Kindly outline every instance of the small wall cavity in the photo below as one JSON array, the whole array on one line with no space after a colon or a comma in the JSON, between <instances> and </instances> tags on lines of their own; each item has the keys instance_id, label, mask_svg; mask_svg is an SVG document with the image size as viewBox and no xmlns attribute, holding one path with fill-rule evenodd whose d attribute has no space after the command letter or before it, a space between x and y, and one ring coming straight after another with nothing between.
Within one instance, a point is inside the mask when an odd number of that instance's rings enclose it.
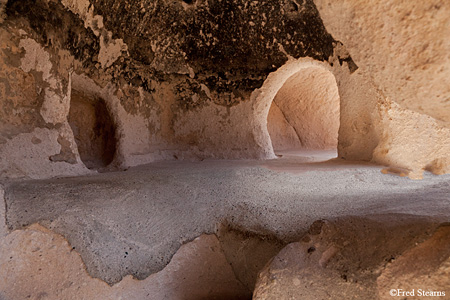
<instances>
[{"instance_id":1,"label":"small wall cavity","mask_svg":"<svg viewBox=\"0 0 450 300\"><path fill-rule=\"evenodd\" d=\"M133 114L127 112L121 104L120 100L117 95L120 91L116 85L108 84L103 87L100 86L90 78L84 75L72 74L72 88L76 91L81 91L89 97L96 99L102 99L106 105L107 110L111 118L115 128L115 153L113 162L111 164L118 167L124 168L148 163L166 158L165 153L161 153L160 148L168 148L164 143L157 139L157 134L150 134L149 124L160 124L159 115L147 117L139 113Z\"/></svg>"},{"instance_id":2,"label":"small wall cavity","mask_svg":"<svg viewBox=\"0 0 450 300\"><path fill-rule=\"evenodd\" d=\"M321 150L336 149L338 141L339 120L340 114L339 110L340 106L339 99L338 90L335 79L332 73L324 68L315 67L311 67L302 70L291 76L284 84L277 93L271 105L268 116L268 129L272 142L273 147L275 151L286 150L310 149Z\"/></svg>"},{"instance_id":3,"label":"small wall cavity","mask_svg":"<svg viewBox=\"0 0 450 300\"><path fill-rule=\"evenodd\" d=\"M80 157L84 164L90 169L97 169L108 166L113 160L115 155L117 142L115 137L116 127L104 100L102 98L89 96L72 89L71 102L68 120L73 132L77 144Z\"/></svg>"}]
</instances>

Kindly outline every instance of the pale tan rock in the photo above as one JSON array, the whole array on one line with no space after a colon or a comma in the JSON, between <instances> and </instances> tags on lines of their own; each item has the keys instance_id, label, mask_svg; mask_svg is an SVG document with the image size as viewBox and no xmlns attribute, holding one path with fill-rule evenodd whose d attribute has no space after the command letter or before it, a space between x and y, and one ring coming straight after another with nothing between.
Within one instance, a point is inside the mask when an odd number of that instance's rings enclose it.
<instances>
[{"instance_id":1,"label":"pale tan rock","mask_svg":"<svg viewBox=\"0 0 450 300\"><path fill-rule=\"evenodd\" d=\"M408 2L396 0L381 1L377 0L362 1L354 0L335 1L325 0L314 0L325 26L334 38L342 42L359 68L358 71L367 75L384 94L402 107L408 109L431 116L446 126L450 125L450 104L447 100L450 96L450 58L447 54L450 50L450 42L447 38L450 34L450 5L448 1L437 0Z\"/></svg>"},{"instance_id":2,"label":"pale tan rock","mask_svg":"<svg viewBox=\"0 0 450 300\"><path fill-rule=\"evenodd\" d=\"M83 175L91 173L79 160L74 164L63 162L52 162L49 158L61 152L61 146L58 141L58 137L63 136L63 132L70 132L67 123L66 126L62 127L60 133L56 130L51 130L44 128L37 128L29 133L24 133L20 134L0 147L0 156L7 159L0 160L0 176L9 178L26 177L38 179L52 177L60 175Z\"/></svg>"},{"instance_id":3,"label":"pale tan rock","mask_svg":"<svg viewBox=\"0 0 450 300\"><path fill-rule=\"evenodd\" d=\"M104 100L110 113L116 128L116 138L117 142L116 149L116 153L113 164L124 168L152 162L160 158L154 151L151 146L152 143L162 144L165 146L161 141L155 139L156 132L151 132L148 128L151 123L162 123L158 116L152 115L147 118L140 114L132 114L127 112L121 104L119 99L123 92L121 89L109 84L104 87L100 86L93 80L86 76L73 73L72 78L72 86L75 91L83 94L88 98L100 98ZM145 101L145 94L139 95L139 101Z\"/></svg>"},{"instance_id":4,"label":"pale tan rock","mask_svg":"<svg viewBox=\"0 0 450 300\"><path fill-rule=\"evenodd\" d=\"M47 299L137 299L238 299L245 298L247 292L241 283L237 281L230 266L226 260L215 235L203 235L191 242L182 246L165 269L141 281L128 276L114 286L110 286L100 280L89 276L81 259L76 250L71 247L63 237L52 232L39 225L33 225L26 229L14 231L0 241L0 298L5 300L46 298Z\"/></svg>"},{"instance_id":5,"label":"pale tan rock","mask_svg":"<svg viewBox=\"0 0 450 300\"><path fill-rule=\"evenodd\" d=\"M267 125L269 110L274 98L289 78L297 73L302 74L311 74L307 69L312 68L314 74L321 74L312 87L308 84L306 93L313 97L330 94L335 95L320 103L325 104L328 100L336 104L335 83L327 64L315 61L309 58L299 59L300 60L291 59L283 66L269 75L262 87L252 92L248 99L246 98L237 104L228 108L210 101L193 109L177 112L173 122L174 137L182 145L189 145L189 152L201 157L244 159L248 158L265 159L275 158L274 152ZM338 125L335 121L337 117L337 108L333 104L334 110L321 120L317 120L322 113L316 115L309 113L307 107L312 110L314 105L307 101L312 99L306 97L305 101L310 104L297 107L305 109L310 118L316 119L311 126L306 124L299 124L299 128L304 125L303 134L312 130L311 138L306 135L306 140L316 141L319 145L323 146L322 138L331 135L334 144ZM203 93L212 100L217 100L215 94L207 91ZM310 147L319 147L312 142ZM198 100L198 95L191 96ZM324 121L331 116L330 121ZM325 89L318 88L325 85ZM319 125L323 122L326 126ZM329 131L335 133L329 135Z\"/></svg>"},{"instance_id":6,"label":"pale tan rock","mask_svg":"<svg viewBox=\"0 0 450 300\"><path fill-rule=\"evenodd\" d=\"M286 119L282 112L278 106L274 101L270 107L267 122L268 129L272 144L275 152L281 150L298 149L302 146L300 141L295 130L292 126Z\"/></svg>"},{"instance_id":7,"label":"pale tan rock","mask_svg":"<svg viewBox=\"0 0 450 300\"><path fill-rule=\"evenodd\" d=\"M330 68L327 64L307 58L296 59L290 58L287 63L268 76L261 88L254 91L249 99L252 102L253 116L254 121L252 127L252 133L254 141L260 148L260 158L274 158L273 148L267 127L267 120L269 113L270 107L277 94L286 82L296 74L309 74L308 69L314 70L316 74L327 74L324 78L326 87L331 89L331 95L335 85L331 84L334 78L328 77ZM315 87L308 86L306 93L312 93L309 95L314 95ZM336 126L335 121L331 121L332 125ZM314 129L318 126L314 126L309 129ZM327 93L326 89L321 91ZM317 131L320 132L320 125ZM332 97L328 99L337 99ZM334 118L337 116L334 113ZM305 108L305 106L299 106L301 107ZM313 123L317 125L318 122Z\"/></svg>"},{"instance_id":8,"label":"pale tan rock","mask_svg":"<svg viewBox=\"0 0 450 300\"><path fill-rule=\"evenodd\" d=\"M45 122L55 124L61 123L65 121L70 105L70 99L71 83L70 76L66 89L66 93L64 93L62 78L52 72L53 64L50 59L50 54L38 43L34 39L28 38L20 39L19 47L23 49L26 55L21 60L21 65L20 67L23 71L28 73L32 71L42 72L42 80L48 85L44 90L44 101L40 110L40 113Z\"/></svg>"},{"instance_id":9,"label":"pale tan rock","mask_svg":"<svg viewBox=\"0 0 450 300\"><path fill-rule=\"evenodd\" d=\"M0 104L15 103L1 114L0 154L6 159L0 159L0 176L43 178L65 175L76 175L88 172L80 159L74 139L67 122L71 93L73 89L101 97L106 103L117 126L117 151L111 166L125 168L161 160L218 158L227 159L275 159L272 142L279 144L279 138L285 135L288 141L279 148L298 147L293 131L300 137L302 147L311 149L336 147L336 130L339 126L339 157L349 160L369 160L402 170L412 178L420 178L424 169L439 174L449 173L448 130L450 122L449 57L449 4L441 0L413 4L394 0L385 1L373 0L365 2L350 0L339 1L319 0L315 1L327 30L343 44L336 43L334 56L330 57L328 63L315 61L310 58L294 59L279 45L289 61L268 76L261 88L251 91L218 93L204 84L182 92L178 88L184 79L169 81L147 80L152 93L144 91L138 80L136 86L113 76L108 70L127 56L128 46L120 39L115 39L104 23L102 15L95 15L96 8L85 0L60 0L63 6L99 39L99 52L94 61L95 66L89 71L66 50L53 47L45 48L24 31L5 26L0 29L1 45L0 77L10 88L0 87ZM182 52L170 57L154 42L147 46L155 56L149 67L163 73L184 74L193 79L199 71L188 65ZM275 100L290 127L282 122L270 139L267 121L270 107L277 95L286 90L286 102ZM327 98L326 94L336 94L329 71L333 72L339 90L340 112L325 109L337 96ZM72 164L60 161L51 161L48 157L65 157L58 139L63 139L70 145ZM46 124L60 128L34 134L36 128L45 129ZM307 76L293 86L295 76ZM389 110L384 109L386 101L393 104ZM355 65L345 61L351 55ZM179 102L194 106L185 109ZM25 157L23 161L17 158L20 154ZM309 97L319 101L305 101ZM335 122L340 117L340 126Z\"/></svg>"},{"instance_id":10,"label":"pale tan rock","mask_svg":"<svg viewBox=\"0 0 450 300\"><path fill-rule=\"evenodd\" d=\"M201 107L191 110L178 112L173 121L174 137L181 145L185 145L189 147L189 151L201 158L241 159L246 158L273 158L274 154L268 148L264 148L255 141L255 130L258 123L262 122L263 117L254 110L253 101L244 101L234 106L227 107L210 102Z\"/></svg>"},{"instance_id":11,"label":"pale tan rock","mask_svg":"<svg viewBox=\"0 0 450 300\"><path fill-rule=\"evenodd\" d=\"M0 296L8 300L32 298L63 299L97 299L101 295L105 295L108 300L109 286L100 280L91 278L87 274L80 257L63 238L38 225L34 225L25 230L14 231L2 239L0 247Z\"/></svg>"},{"instance_id":12,"label":"pale tan rock","mask_svg":"<svg viewBox=\"0 0 450 300\"><path fill-rule=\"evenodd\" d=\"M429 116L405 109L379 92L366 76L358 71L352 74L341 68L333 68L338 83L341 102L341 120L339 132L339 157L351 160L370 160L376 163L389 166L388 172L402 174L414 179L422 178L424 170L430 171L436 174L444 174L449 172L450 148L450 130Z\"/></svg>"},{"instance_id":13,"label":"pale tan rock","mask_svg":"<svg viewBox=\"0 0 450 300\"><path fill-rule=\"evenodd\" d=\"M318 236L314 235L304 237L302 241L290 244L271 260L265 268L260 272L253 296L253 299L261 300L277 299L281 300L288 299L368 299L374 292L373 286L367 284L364 280L354 281L352 279L344 277L340 271L334 267L327 268L329 261L346 254L342 246L333 241L330 237L336 234L335 229L326 224L322 228L322 234Z\"/></svg>"},{"instance_id":14,"label":"pale tan rock","mask_svg":"<svg viewBox=\"0 0 450 300\"><path fill-rule=\"evenodd\" d=\"M415 112L400 108L398 104L387 101L380 106L380 121L377 126L381 132L380 137L380 142L374 152L373 161L402 170L411 178L416 179L421 179L423 171L427 170L437 174L444 174L450 172L450 128L442 127L432 117Z\"/></svg>"},{"instance_id":15,"label":"pale tan rock","mask_svg":"<svg viewBox=\"0 0 450 300\"><path fill-rule=\"evenodd\" d=\"M333 74L324 68L313 67L301 70L286 80L284 84L278 92L273 101L281 110L289 124L291 124L301 142L301 148L306 149L336 149L340 119L339 109L339 96L335 78Z\"/></svg>"},{"instance_id":16,"label":"pale tan rock","mask_svg":"<svg viewBox=\"0 0 450 300\"><path fill-rule=\"evenodd\" d=\"M373 152L379 142L379 133L376 125L378 118L377 103L385 99L377 90L374 85L370 83L364 75L357 71L351 74L344 61L343 67L340 67L338 61L335 60L333 70L338 85L340 101L340 124L338 142L338 149L339 157L349 160L357 160L370 161L373 156Z\"/></svg>"},{"instance_id":17,"label":"pale tan rock","mask_svg":"<svg viewBox=\"0 0 450 300\"><path fill-rule=\"evenodd\" d=\"M272 258L284 247L284 243L272 236L266 236L253 234L249 232L243 232L234 228L223 224L216 233L220 242L222 249L227 260L230 264L237 279L247 288L249 298L253 290L259 273Z\"/></svg>"},{"instance_id":18,"label":"pale tan rock","mask_svg":"<svg viewBox=\"0 0 450 300\"><path fill-rule=\"evenodd\" d=\"M428 231L433 231L436 227L430 224L415 222L403 222L400 217L387 216L372 219L356 218L350 218L332 221L317 221L312 224L307 234L298 242L289 244L274 257L259 274L254 293L254 299L377 299L377 288L379 293L380 285L378 277L383 270L387 262L398 257L402 252L408 258L408 262L417 259L416 252L408 254L414 248L417 243L429 238ZM436 283L442 289L448 281L448 276L443 276L448 270L447 262L443 263L444 268L434 275L432 270L433 262L448 260L448 240L442 238L444 234L437 234L434 240L439 241L437 251L430 252L423 265L429 264L431 268L424 268L417 272L425 276L429 275L437 279ZM393 282L389 276L384 282L388 284ZM389 293L389 288L381 291ZM398 283L407 282L406 278Z\"/></svg>"},{"instance_id":19,"label":"pale tan rock","mask_svg":"<svg viewBox=\"0 0 450 300\"><path fill-rule=\"evenodd\" d=\"M377 280L377 288L378 298L382 300L387 299L392 299L394 295L404 299L450 299L450 225L440 227L428 240L407 251L387 266Z\"/></svg>"},{"instance_id":20,"label":"pale tan rock","mask_svg":"<svg viewBox=\"0 0 450 300\"><path fill-rule=\"evenodd\" d=\"M236 278L220 247L220 243L215 235L203 235L191 242L182 246L179 251L175 254L168 266L160 272L152 275L140 282L128 276L113 287L113 294L115 297L119 295L125 299L187 299L248 299L248 292L245 288Z\"/></svg>"},{"instance_id":21,"label":"pale tan rock","mask_svg":"<svg viewBox=\"0 0 450 300\"><path fill-rule=\"evenodd\" d=\"M391 166L414 178L421 178L424 168L440 175L449 172L448 146L450 138L448 131L450 123L450 58L447 54L450 50L450 42L446 37L450 35L450 6L448 1L435 0L423 2L383 1L376 0L364 1L347 0L343 1L315 0L318 9L328 31L344 45L335 49L341 55L350 55L359 68L355 73L343 77L334 72L337 78L341 100L341 127L339 133L339 156L354 160L370 160Z\"/></svg>"},{"instance_id":22,"label":"pale tan rock","mask_svg":"<svg viewBox=\"0 0 450 300\"><path fill-rule=\"evenodd\" d=\"M69 75L67 81L63 81L63 76L55 71L56 67L51 61L49 52L34 40L27 37L26 32L16 29L7 31L3 26L0 30L0 38L2 42L0 46L0 81L9 83L0 85L0 141L0 177L14 178L19 177L46 178L61 175L81 175L90 173L82 163L79 158L72 132L66 118L69 110L71 82ZM69 158L65 160L52 161L52 157L60 154ZM32 76L32 71L40 76ZM23 52L22 56L16 55Z\"/></svg>"},{"instance_id":23,"label":"pale tan rock","mask_svg":"<svg viewBox=\"0 0 450 300\"><path fill-rule=\"evenodd\" d=\"M338 83L341 102L341 120L339 132L339 143L338 148L340 157L350 160L368 160L380 164L388 166L393 173L401 173L414 179L422 178L424 170L430 171L436 174L444 174L450 171L450 130L430 116L405 109L379 92L367 77L357 71L352 74L341 68L335 68L334 72Z\"/></svg>"}]
</instances>

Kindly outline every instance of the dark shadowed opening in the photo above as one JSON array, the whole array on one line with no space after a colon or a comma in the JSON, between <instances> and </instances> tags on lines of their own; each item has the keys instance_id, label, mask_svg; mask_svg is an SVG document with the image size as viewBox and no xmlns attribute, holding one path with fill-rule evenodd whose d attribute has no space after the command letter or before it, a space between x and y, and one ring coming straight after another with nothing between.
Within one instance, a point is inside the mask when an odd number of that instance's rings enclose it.
<instances>
[{"instance_id":1,"label":"dark shadowed opening","mask_svg":"<svg viewBox=\"0 0 450 300\"><path fill-rule=\"evenodd\" d=\"M69 123L72 129L81 159L88 169L99 169L107 166L113 161L116 149L115 125L104 100L98 97L88 96L76 90L72 90L71 98L71 102L69 114Z\"/></svg>"}]
</instances>

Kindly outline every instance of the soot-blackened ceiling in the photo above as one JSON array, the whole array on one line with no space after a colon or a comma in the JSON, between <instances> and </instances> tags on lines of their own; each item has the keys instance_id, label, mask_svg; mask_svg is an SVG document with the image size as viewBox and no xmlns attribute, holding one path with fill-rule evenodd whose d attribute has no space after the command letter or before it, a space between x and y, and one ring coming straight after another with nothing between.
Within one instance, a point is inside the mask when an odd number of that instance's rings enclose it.
<instances>
[{"instance_id":1,"label":"soot-blackened ceiling","mask_svg":"<svg viewBox=\"0 0 450 300\"><path fill-rule=\"evenodd\" d=\"M277 69L286 62L289 56L296 58L308 56L318 60L325 61L330 57L337 42L327 32L312 0L263 0L259 1L235 0L171 0L90 0L95 14L101 15L106 29L112 32L112 39L123 39L128 48L128 53L103 70L99 70L98 58L100 46L99 37L94 34L91 29L85 27L81 18L64 7L59 0L10 0L7 4L7 13L9 20L20 20L27 23L35 32L36 37L46 46L69 50L75 58L82 62L87 75L106 73L114 81L122 80L151 92L152 80L169 81L176 77L186 77L184 85L198 89L200 84L205 84L210 90L218 93L233 92L237 97L243 92L250 92L260 87L269 73ZM225 101L224 105L234 105ZM190 74L184 70L193 70Z\"/></svg>"}]
</instances>

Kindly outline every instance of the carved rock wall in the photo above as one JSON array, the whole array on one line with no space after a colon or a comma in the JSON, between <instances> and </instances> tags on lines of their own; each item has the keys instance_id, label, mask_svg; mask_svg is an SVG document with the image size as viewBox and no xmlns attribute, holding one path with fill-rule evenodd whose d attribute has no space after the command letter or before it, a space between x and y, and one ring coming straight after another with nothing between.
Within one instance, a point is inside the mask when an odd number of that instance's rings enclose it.
<instances>
[{"instance_id":1,"label":"carved rock wall","mask_svg":"<svg viewBox=\"0 0 450 300\"><path fill-rule=\"evenodd\" d=\"M342 42L346 49L334 49L349 53L359 68L349 80L360 81L350 84L361 91L348 99L344 95L352 90L343 87L351 82L339 84L339 89L341 96L341 126L339 138L339 155L349 159L371 159L375 162L388 165L413 178L421 178L424 169L437 174L448 173L450 135L448 131L450 114L449 97L450 59L447 54L450 49L450 42L446 38L450 33L450 4L445 1L434 1L409 3L400 1L339 1L317 0L315 2L326 27L333 37ZM360 90L361 85L366 87Z\"/></svg>"},{"instance_id":2,"label":"carved rock wall","mask_svg":"<svg viewBox=\"0 0 450 300\"><path fill-rule=\"evenodd\" d=\"M325 0L296 2L284 0L256 1L231 0L223 1L202 0L192 1L151 1L53 0L23 1L11 0L2 4L3 16L1 25L2 45L0 77L1 108L0 133L0 173L2 177L27 177L38 178L89 173L80 157L68 119L72 90L81 91L104 100L116 127L114 159L105 169L124 168L165 159L244 158L266 159L275 157L267 126L267 118L272 100L288 78L296 64L311 64L330 70L335 75L340 100L339 157L351 160L369 160L390 166L419 179L424 169L439 174L448 172L448 81L449 76L448 57L449 43L444 37L448 29L448 5L438 2L408 5L393 0L386 5L372 0L366 5L351 0L332 4ZM335 128L324 118L304 121L304 130L320 139L328 139L312 129L324 132ZM332 143L323 141L318 144L303 141L305 148L330 147Z\"/></svg>"}]
</instances>

